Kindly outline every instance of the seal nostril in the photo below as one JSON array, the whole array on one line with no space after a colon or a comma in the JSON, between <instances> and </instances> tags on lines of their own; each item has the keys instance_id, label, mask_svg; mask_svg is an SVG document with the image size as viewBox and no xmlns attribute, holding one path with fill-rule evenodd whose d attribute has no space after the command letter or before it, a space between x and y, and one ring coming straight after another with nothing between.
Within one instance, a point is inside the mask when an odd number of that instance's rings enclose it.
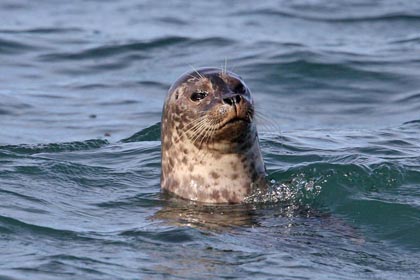
<instances>
[{"instance_id":1,"label":"seal nostril","mask_svg":"<svg viewBox=\"0 0 420 280\"><path fill-rule=\"evenodd\" d=\"M232 98L224 98L223 101L224 103L230 105L230 106L234 105L234 101L235 102Z\"/></svg>"},{"instance_id":2,"label":"seal nostril","mask_svg":"<svg viewBox=\"0 0 420 280\"><path fill-rule=\"evenodd\" d=\"M227 104L231 106L236 105L234 104L238 104L242 101L242 97L240 95L236 95L228 98L224 98L223 101L223 103Z\"/></svg>"}]
</instances>

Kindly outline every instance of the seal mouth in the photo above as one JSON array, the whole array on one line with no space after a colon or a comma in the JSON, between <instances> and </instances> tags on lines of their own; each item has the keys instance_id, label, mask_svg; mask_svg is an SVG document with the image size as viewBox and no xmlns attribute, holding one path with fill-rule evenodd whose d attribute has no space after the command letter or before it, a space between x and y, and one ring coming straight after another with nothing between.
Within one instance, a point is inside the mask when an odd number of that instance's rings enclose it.
<instances>
[{"instance_id":1,"label":"seal mouth","mask_svg":"<svg viewBox=\"0 0 420 280\"><path fill-rule=\"evenodd\" d=\"M252 121L250 119L242 117L234 117L230 119L222 124L220 128L224 128L224 127L236 125L243 124L248 124Z\"/></svg>"}]
</instances>

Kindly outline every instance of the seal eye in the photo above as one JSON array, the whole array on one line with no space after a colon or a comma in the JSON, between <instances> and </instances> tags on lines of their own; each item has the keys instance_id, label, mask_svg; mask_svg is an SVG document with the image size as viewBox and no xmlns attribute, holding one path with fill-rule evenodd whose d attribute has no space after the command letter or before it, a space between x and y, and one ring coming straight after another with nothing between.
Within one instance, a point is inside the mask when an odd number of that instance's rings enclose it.
<instances>
[{"instance_id":1,"label":"seal eye","mask_svg":"<svg viewBox=\"0 0 420 280\"><path fill-rule=\"evenodd\" d=\"M246 88L245 87L242 83L238 83L240 84L237 84L233 90L236 93L242 94L246 92Z\"/></svg>"},{"instance_id":2,"label":"seal eye","mask_svg":"<svg viewBox=\"0 0 420 280\"><path fill-rule=\"evenodd\" d=\"M207 92L203 91L199 92L196 92L192 93L192 94L190 98L192 101L196 102L205 98L208 94Z\"/></svg>"}]
</instances>

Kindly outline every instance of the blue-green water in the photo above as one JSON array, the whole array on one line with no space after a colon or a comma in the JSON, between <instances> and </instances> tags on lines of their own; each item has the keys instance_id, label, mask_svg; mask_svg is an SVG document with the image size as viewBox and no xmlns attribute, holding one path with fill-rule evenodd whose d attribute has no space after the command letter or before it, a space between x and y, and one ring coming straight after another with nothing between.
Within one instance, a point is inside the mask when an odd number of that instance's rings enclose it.
<instances>
[{"instance_id":1,"label":"blue-green water","mask_svg":"<svg viewBox=\"0 0 420 280\"><path fill-rule=\"evenodd\" d=\"M247 279L419 279L420 269L420 3L413 1L337 1L315 0L278 1L100 1L10 1L0 2L0 279L203 279L214 278ZM194 67L224 65L226 59L228 68L241 75L252 90L257 106L261 144L270 179L287 190L278 202L237 206L200 206L162 196L159 190L160 160L159 124L164 96L171 83L182 73Z\"/></svg>"}]
</instances>

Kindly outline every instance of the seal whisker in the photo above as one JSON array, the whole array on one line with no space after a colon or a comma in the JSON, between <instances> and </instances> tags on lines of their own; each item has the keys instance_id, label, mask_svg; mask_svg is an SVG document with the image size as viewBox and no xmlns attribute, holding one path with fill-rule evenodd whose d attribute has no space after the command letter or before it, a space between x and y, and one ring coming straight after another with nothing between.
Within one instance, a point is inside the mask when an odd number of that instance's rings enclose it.
<instances>
[{"instance_id":1,"label":"seal whisker","mask_svg":"<svg viewBox=\"0 0 420 280\"><path fill-rule=\"evenodd\" d=\"M198 76L202 79L204 79L204 76L201 75L194 66L190 64L190 66L193 70L196 74L197 73Z\"/></svg>"},{"instance_id":2,"label":"seal whisker","mask_svg":"<svg viewBox=\"0 0 420 280\"><path fill-rule=\"evenodd\" d=\"M206 121L206 116L204 116L197 118L198 119L192 121L187 124L186 123L186 127L191 126L189 125L193 125L185 131L183 132L186 132L192 129L201 123L205 121Z\"/></svg>"},{"instance_id":3,"label":"seal whisker","mask_svg":"<svg viewBox=\"0 0 420 280\"><path fill-rule=\"evenodd\" d=\"M212 134L212 130L213 132L215 128L212 126L208 126L205 132L205 136L202 140L200 144L200 148L202 145L204 139L204 145L208 145L209 139L210 141ZM207 154L208 154L209 150L207 149L199 149L197 155L198 156L200 157L199 162L203 162L202 161ZM201 156L200 154L201 152Z\"/></svg>"},{"instance_id":4,"label":"seal whisker","mask_svg":"<svg viewBox=\"0 0 420 280\"><path fill-rule=\"evenodd\" d=\"M223 75L227 74L227 59L225 56L224 63L220 65L221 74Z\"/></svg>"},{"instance_id":5,"label":"seal whisker","mask_svg":"<svg viewBox=\"0 0 420 280\"><path fill-rule=\"evenodd\" d=\"M200 124L200 125L196 127L192 132L191 130L191 136L189 138L192 143L196 143L202 134L203 130L205 129L205 125L204 124Z\"/></svg>"},{"instance_id":6,"label":"seal whisker","mask_svg":"<svg viewBox=\"0 0 420 280\"><path fill-rule=\"evenodd\" d=\"M256 112L255 113L256 119L259 126L263 127L266 132L277 132L281 130L279 126L279 125L269 118L265 116L262 112L258 111Z\"/></svg>"},{"instance_id":7,"label":"seal whisker","mask_svg":"<svg viewBox=\"0 0 420 280\"><path fill-rule=\"evenodd\" d=\"M248 118L251 123L253 121L254 113L255 113L254 110L248 110L247 113Z\"/></svg>"},{"instance_id":8,"label":"seal whisker","mask_svg":"<svg viewBox=\"0 0 420 280\"><path fill-rule=\"evenodd\" d=\"M231 69L228 71L233 72L234 72L236 68L237 65L231 63L232 65L233 66L229 68Z\"/></svg>"},{"instance_id":9,"label":"seal whisker","mask_svg":"<svg viewBox=\"0 0 420 280\"><path fill-rule=\"evenodd\" d=\"M188 74L188 76L196 80L197 80L199 79L195 76L190 74Z\"/></svg>"},{"instance_id":10,"label":"seal whisker","mask_svg":"<svg viewBox=\"0 0 420 280\"><path fill-rule=\"evenodd\" d=\"M192 126L185 131L182 132L186 132L192 129L198 125L202 122L206 121L207 117L204 115L202 116L196 118L198 119L195 119L186 124L185 127L187 127Z\"/></svg>"},{"instance_id":11,"label":"seal whisker","mask_svg":"<svg viewBox=\"0 0 420 280\"><path fill-rule=\"evenodd\" d=\"M206 149L202 149L202 146L203 144L208 145L209 142L212 136L212 130L213 132L216 128L214 125L207 123L205 128L200 131L201 140L198 146L200 147L196 154L197 158L199 158L199 162L201 162L206 154L208 153L208 150ZM198 136L196 140L198 140L199 137Z\"/></svg>"},{"instance_id":12,"label":"seal whisker","mask_svg":"<svg viewBox=\"0 0 420 280\"><path fill-rule=\"evenodd\" d=\"M186 136L187 138L187 134L190 132L192 132L199 126L203 123L205 122L205 116L204 116L197 122L194 120L187 124L186 127L187 127L195 122L196 122L193 126L189 128L184 131L181 131L180 135L178 135L177 141L180 141L182 137Z\"/></svg>"},{"instance_id":13,"label":"seal whisker","mask_svg":"<svg viewBox=\"0 0 420 280\"><path fill-rule=\"evenodd\" d=\"M205 131L206 127L205 123L200 123L200 124L197 128L197 129L193 131L193 134L190 140L191 140L191 142L195 143L200 137L201 136L202 138L202 133Z\"/></svg>"},{"instance_id":14,"label":"seal whisker","mask_svg":"<svg viewBox=\"0 0 420 280\"><path fill-rule=\"evenodd\" d=\"M193 120L186 125L186 127L192 124L194 124L192 126L184 131L181 131L181 132L176 139L176 142L180 141L180 140L185 137L189 139L188 134L191 133L191 142L195 143L194 142L194 138L198 138L201 132L200 131L201 127L206 125L205 124L206 120L206 116L202 116L198 121Z\"/></svg>"},{"instance_id":15,"label":"seal whisker","mask_svg":"<svg viewBox=\"0 0 420 280\"><path fill-rule=\"evenodd\" d=\"M192 143L196 143L202 136L202 132L203 133L205 129L205 125L203 125L198 128L197 129L193 134L190 139Z\"/></svg>"},{"instance_id":16,"label":"seal whisker","mask_svg":"<svg viewBox=\"0 0 420 280\"><path fill-rule=\"evenodd\" d=\"M213 136L216 129L216 127L214 126L209 126L209 128L206 134L206 139L205 144L208 145Z\"/></svg>"},{"instance_id":17,"label":"seal whisker","mask_svg":"<svg viewBox=\"0 0 420 280\"><path fill-rule=\"evenodd\" d=\"M203 132L199 146L201 148L204 140L205 143L206 142L205 139L207 138L208 132L210 128L211 127L205 127L204 131Z\"/></svg>"}]
</instances>

